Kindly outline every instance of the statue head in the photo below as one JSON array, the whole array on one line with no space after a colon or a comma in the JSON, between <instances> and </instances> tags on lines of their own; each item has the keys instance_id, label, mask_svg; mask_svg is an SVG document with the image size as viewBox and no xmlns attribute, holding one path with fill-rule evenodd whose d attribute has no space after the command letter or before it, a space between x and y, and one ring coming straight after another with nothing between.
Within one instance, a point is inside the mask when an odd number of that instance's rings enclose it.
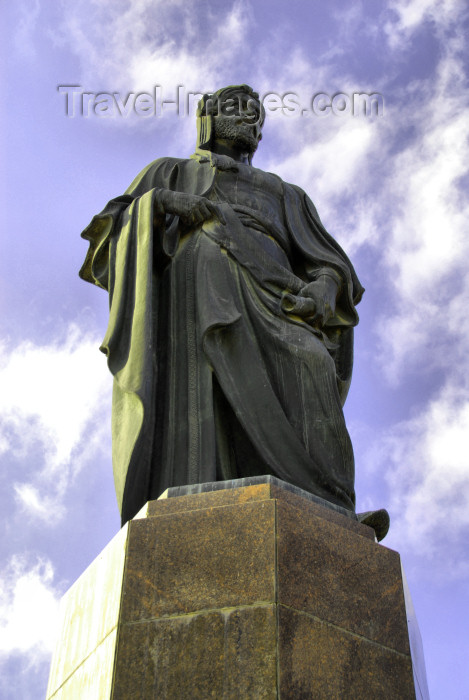
<instances>
[{"instance_id":1,"label":"statue head","mask_svg":"<svg viewBox=\"0 0 469 700\"><path fill-rule=\"evenodd\" d=\"M244 85L229 86L221 89L212 94L204 94L198 104L196 115L197 119L197 148L211 151L215 138L223 138L239 144L249 153L248 159L250 163L258 144L262 137L261 131L265 118L265 111L259 99L259 94L253 90L249 85Z\"/></svg>"}]
</instances>

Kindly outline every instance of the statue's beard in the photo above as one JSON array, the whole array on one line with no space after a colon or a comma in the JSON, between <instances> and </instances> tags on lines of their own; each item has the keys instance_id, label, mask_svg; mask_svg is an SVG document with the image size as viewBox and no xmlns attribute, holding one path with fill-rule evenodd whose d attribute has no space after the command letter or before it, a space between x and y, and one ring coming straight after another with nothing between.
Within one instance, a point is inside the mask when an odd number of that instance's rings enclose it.
<instances>
[{"instance_id":1,"label":"statue's beard","mask_svg":"<svg viewBox=\"0 0 469 700\"><path fill-rule=\"evenodd\" d=\"M258 144L258 139L253 131L253 126L247 123L236 124L236 117L218 116L214 118L214 130L215 138L222 139L232 142L235 147L252 156L256 151Z\"/></svg>"}]
</instances>

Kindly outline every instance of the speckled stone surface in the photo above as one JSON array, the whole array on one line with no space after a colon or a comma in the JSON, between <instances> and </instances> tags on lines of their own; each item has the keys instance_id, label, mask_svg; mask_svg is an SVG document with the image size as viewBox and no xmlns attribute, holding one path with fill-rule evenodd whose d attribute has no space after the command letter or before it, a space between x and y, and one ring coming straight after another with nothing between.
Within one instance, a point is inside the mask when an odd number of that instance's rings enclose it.
<instances>
[{"instance_id":1,"label":"speckled stone surface","mask_svg":"<svg viewBox=\"0 0 469 700\"><path fill-rule=\"evenodd\" d=\"M192 495L218 491L232 491L249 486L266 485L279 489L282 493L286 492L300 496L302 500L317 504L323 509L330 510L345 516L349 519L357 521L357 515L344 507L334 504L314 494L299 487L284 481L272 475L244 477L227 481L219 481L171 487L166 490L158 499L173 498L191 494Z\"/></svg>"},{"instance_id":2,"label":"speckled stone surface","mask_svg":"<svg viewBox=\"0 0 469 700\"><path fill-rule=\"evenodd\" d=\"M177 497L162 498L148 502L141 512L142 517L155 517L172 513L215 507L241 504L261 500L269 500L271 497L271 486L269 483L252 485L238 488L205 492L194 494L189 494ZM139 513L137 517L141 517Z\"/></svg>"},{"instance_id":3,"label":"speckled stone surface","mask_svg":"<svg viewBox=\"0 0 469 700\"><path fill-rule=\"evenodd\" d=\"M327 520L369 539L375 541L374 531L351 517L346 517L335 507L325 507L319 503L320 499L296 487L289 489L284 488L281 481L272 477L263 477L266 483L255 483L248 485L231 488L202 491L198 493L190 493L176 497L169 495L173 492L184 491L184 488L176 489L167 489L169 494L149 502L135 518L157 517L171 513L228 505L232 505L261 500L276 499L283 503L287 503L307 513L315 514L321 518ZM256 477L252 479L240 479L230 483L253 481L259 481L261 477ZM198 485L209 488L224 482L216 482L212 484Z\"/></svg>"},{"instance_id":4,"label":"speckled stone surface","mask_svg":"<svg viewBox=\"0 0 469 700\"><path fill-rule=\"evenodd\" d=\"M297 700L382 700L415 700L411 661L410 657L327 624L310 616L279 605L279 638L278 645L280 678L279 697Z\"/></svg>"},{"instance_id":5,"label":"speckled stone surface","mask_svg":"<svg viewBox=\"0 0 469 700\"><path fill-rule=\"evenodd\" d=\"M132 698L184 698L199 700L223 698L237 700L241 698L272 699L277 698L276 605L266 605L206 612L123 625L119 644L115 687L113 700L128 700Z\"/></svg>"},{"instance_id":6,"label":"speckled stone surface","mask_svg":"<svg viewBox=\"0 0 469 700\"><path fill-rule=\"evenodd\" d=\"M415 698L399 554L376 543L372 529L336 511L326 508L277 482L247 484L173 496L149 503L119 536L120 546L112 543L103 551L101 567L89 566L65 600L64 621L70 621L70 632L63 633L54 659L50 700L69 700L83 697L104 700L152 700L156 697L178 700L187 698L308 700L312 698L397 698ZM112 606L105 604L105 624L89 617L100 616L101 598L93 602L94 591L113 590ZM77 595L73 591L80 590L80 601L89 601L89 610L76 613ZM89 633L90 623L101 634Z\"/></svg>"},{"instance_id":7,"label":"speckled stone surface","mask_svg":"<svg viewBox=\"0 0 469 700\"><path fill-rule=\"evenodd\" d=\"M306 517L315 515L321 519L339 526L351 532L371 540L375 543L375 535L373 529L349 517L345 517L340 513L333 509L323 507L314 501L304 498L297 493L292 492L276 485L271 485L271 498L276 499L278 503L288 504L300 510L302 514Z\"/></svg>"},{"instance_id":8,"label":"speckled stone surface","mask_svg":"<svg viewBox=\"0 0 469 700\"><path fill-rule=\"evenodd\" d=\"M305 510L300 510L279 501L277 520L278 546L278 601L287 606L313 615L320 619L406 654L410 654L401 572L400 557L396 552L356 535Z\"/></svg>"},{"instance_id":9,"label":"speckled stone surface","mask_svg":"<svg viewBox=\"0 0 469 700\"><path fill-rule=\"evenodd\" d=\"M261 501L253 503L191 511L130 522L126 572L121 611L122 622L135 621L208 609L275 601L275 501Z\"/></svg>"}]
</instances>

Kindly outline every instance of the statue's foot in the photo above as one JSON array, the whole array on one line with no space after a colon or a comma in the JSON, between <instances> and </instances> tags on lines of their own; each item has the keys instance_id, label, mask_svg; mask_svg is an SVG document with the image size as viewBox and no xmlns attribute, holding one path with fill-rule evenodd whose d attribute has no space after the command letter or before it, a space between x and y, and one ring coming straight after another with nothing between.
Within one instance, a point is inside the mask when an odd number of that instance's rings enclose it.
<instances>
[{"instance_id":1,"label":"statue's foot","mask_svg":"<svg viewBox=\"0 0 469 700\"><path fill-rule=\"evenodd\" d=\"M362 513L357 513L358 521L374 529L377 540L380 541L385 537L389 529L390 519L388 512L384 509L374 511L370 511Z\"/></svg>"}]
</instances>

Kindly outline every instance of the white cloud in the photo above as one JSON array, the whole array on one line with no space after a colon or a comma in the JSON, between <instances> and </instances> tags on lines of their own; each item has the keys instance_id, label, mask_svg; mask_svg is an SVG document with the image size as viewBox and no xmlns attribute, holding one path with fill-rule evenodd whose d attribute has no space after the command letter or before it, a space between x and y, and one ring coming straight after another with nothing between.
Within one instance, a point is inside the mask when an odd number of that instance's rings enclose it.
<instances>
[{"instance_id":1,"label":"white cloud","mask_svg":"<svg viewBox=\"0 0 469 700\"><path fill-rule=\"evenodd\" d=\"M251 53L246 52L246 39L251 17L250 4L244 0L239 0L218 8L191 0L184 2L169 0L131 0L123 4L108 0L97 3L92 0L81 0L63 5L63 20L60 33L54 33L53 40L70 50L79 60L79 73L72 78L64 76L64 83L81 85L81 92L102 93L117 93L122 104L127 104L126 117L119 117L117 107L111 102L108 115L116 118L100 118L100 125L112 128L136 128L150 132L158 129L160 142L166 142L173 151L172 155L191 153L195 143L195 116L186 117L186 106L187 93L203 93L232 82L246 82L246 76L251 73ZM139 92L149 93L152 99L156 89L156 119L153 113L147 117L138 116L133 108L135 97ZM75 114L80 113L81 105L79 96L74 96ZM90 105L85 103L84 109L93 116L93 97ZM178 86L182 86L180 100L175 104Z\"/></svg>"},{"instance_id":2,"label":"white cloud","mask_svg":"<svg viewBox=\"0 0 469 700\"><path fill-rule=\"evenodd\" d=\"M466 9L464 0L390 0L388 7L396 17L389 21L384 26L391 47L395 49L401 48L404 43L408 42L410 35L421 27L424 22L432 22L435 30L438 34L442 34L447 28L459 20Z\"/></svg>"},{"instance_id":3,"label":"white cloud","mask_svg":"<svg viewBox=\"0 0 469 700\"><path fill-rule=\"evenodd\" d=\"M329 123L320 135L317 124L309 125L306 117L302 120L301 125L309 137L308 142L297 151L281 162L271 164L271 168L286 180L301 186L311 197L318 206L320 216L327 226L329 222L334 222L334 236L338 237L350 255L360 245L371 240L376 231L372 224L375 206L371 199L369 208L359 194L363 180L369 181L373 174L373 169L370 165L380 147L379 134L379 124L362 118L344 117L337 116L329 118ZM352 210L341 205L342 221L337 215L337 202L351 195L355 196Z\"/></svg>"},{"instance_id":4,"label":"white cloud","mask_svg":"<svg viewBox=\"0 0 469 700\"><path fill-rule=\"evenodd\" d=\"M373 141L373 131L369 124L363 121L344 118L343 122L339 116L335 121L333 131L326 140L313 141L304 146L300 154L296 153L281 164L282 174L285 179L297 182L299 177L304 188L313 181L318 198L326 199L335 192L339 191L345 195L352 187L365 157ZM298 164L298 155L301 160Z\"/></svg>"},{"instance_id":5,"label":"white cloud","mask_svg":"<svg viewBox=\"0 0 469 700\"><path fill-rule=\"evenodd\" d=\"M54 583L54 570L50 560L37 558L33 563L25 557L13 556L0 577L0 662L5 662L9 656L16 654L26 655L28 665L36 666L44 662L52 651L57 631L59 600L61 594Z\"/></svg>"},{"instance_id":6,"label":"white cloud","mask_svg":"<svg viewBox=\"0 0 469 700\"><path fill-rule=\"evenodd\" d=\"M269 162L269 168L287 180L300 184L312 197L325 224L355 261L361 246L372 247L378 255L387 304L375 328L382 344L377 358L390 382L397 383L408 371L428 371L439 367L448 370L464 362L460 348L469 342L469 329L460 326L469 289L465 262L469 256L469 240L466 233L469 209L464 178L469 176L469 122L467 118L468 103L459 35L447 40L434 76L410 83L394 101L385 102L385 116L377 119L334 117L301 121L302 141L293 132L298 129L298 118L284 119L276 128L297 147L285 159ZM353 83L344 81L344 93Z\"/></svg>"},{"instance_id":7,"label":"white cloud","mask_svg":"<svg viewBox=\"0 0 469 700\"><path fill-rule=\"evenodd\" d=\"M379 336L385 339L382 348L382 363L389 380L396 381L403 371L410 371L421 365L432 368L438 365L447 369L459 366L462 359L460 346L469 340L467 328L455 321L456 311L463 312L469 289L465 263L469 255L469 241L467 237L469 210L462 178L469 176L469 123L467 119L467 96L463 87L463 68L455 53L450 53L439 62L436 76L423 84L403 110L403 114L394 114L400 125L416 126L416 135L399 153L390 159L389 177L383 181L390 214L383 230L389 236L380 240L394 298L392 310L378 328Z\"/></svg>"},{"instance_id":8,"label":"white cloud","mask_svg":"<svg viewBox=\"0 0 469 700\"><path fill-rule=\"evenodd\" d=\"M464 565L462 553L469 534L469 452L467 448L467 437L469 433L469 392L467 388L448 384L417 416L394 427L381 441L378 449L375 444L374 456L379 458L377 468L385 472L390 491L390 509L393 516L392 533L393 541L405 543L406 549L419 556L440 561L446 558L445 577L453 567L452 575L469 574L469 563Z\"/></svg>"},{"instance_id":9,"label":"white cloud","mask_svg":"<svg viewBox=\"0 0 469 700\"><path fill-rule=\"evenodd\" d=\"M71 324L63 338L46 345L39 346L27 341L10 350L4 348L0 355L0 380L2 391L0 397L0 440L4 462L15 465L13 489L20 504L30 514L49 520L57 521L64 514L62 500L67 489L92 453L98 453L101 441L105 443L104 433L109 432L108 419L111 381L104 358L98 351L99 341L94 335L85 333L75 324Z\"/></svg>"},{"instance_id":10,"label":"white cloud","mask_svg":"<svg viewBox=\"0 0 469 700\"><path fill-rule=\"evenodd\" d=\"M424 125L420 136L394 160L391 194L399 199L402 215L394 217L393 226L393 246L387 257L389 265L397 270L396 284L404 295L411 297L424 286L432 285L435 277L440 278L458 260L466 238L467 205L462 207L457 187L458 181L468 170L469 147L467 141L469 134L469 123L461 105L452 104L453 109L440 109L438 119L430 118L428 127ZM436 103L443 102L449 87L446 77L444 86L438 81L436 85L438 91L432 98ZM430 111L431 105L428 101L422 108Z\"/></svg>"},{"instance_id":11,"label":"white cloud","mask_svg":"<svg viewBox=\"0 0 469 700\"><path fill-rule=\"evenodd\" d=\"M213 88L218 75L226 69L226 61L239 49L241 58L242 41L247 30L250 16L249 4L240 0L217 12L192 0L184 3L171 0L134 0L116 7L116 2L109 0L97 4L88 0L64 6L63 38L79 58L82 69L81 79L88 83L89 88L102 81L105 90L126 89L144 89L160 83L171 91L180 83L190 90Z\"/></svg>"},{"instance_id":12,"label":"white cloud","mask_svg":"<svg viewBox=\"0 0 469 700\"><path fill-rule=\"evenodd\" d=\"M66 486L65 482L58 491L54 489L52 495L45 493L43 487L42 494L39 488L30 483L15 483L14 488L15 494L18 501L26 512L42 520L47 521L51 521L51 513L54 521L60 520L65 514L65 508L60 502L60 496L62 496Z\"/></svg>"},{"instance_id":13,"label":"white cloud","mask_svg":"<svg viewBox=\"0 0 469 700\"><path fill-rule=\"evenodd\" d=\"M461 347L469 341L469 331L461 327L469 286L466 281L465 262L469 256L469 240L466 234L469 206L467 202L465 178L469 176L469 122L467 118L468 101L464 71L465 41L463 31L458 25L464 6L458 2L393 2L394 14L390 20L396 33L404 31L413 32L429 18L442 17L438 25L439 59L434 73L427 78L410 81L396 92L394 76L380 76L380 88L385 100L384 117L372 120L360 117L299 117L272 119L266 130L274 132L274 141L283 147L268 164L268 169L303 187L313 199L325 224L355 261L362 247L373 247L379 265L386 301L376 333L383 341L377 357L390 383L398 383L407 372L443 368L447 370L462 362ZM334 64L312 66L300 50L293 61L299 72L292 88L305 96L313 74L319 71L322 85L337 86L348 95L358 88L353 76L338 71Z\"/></svg>"}]
</instances>

